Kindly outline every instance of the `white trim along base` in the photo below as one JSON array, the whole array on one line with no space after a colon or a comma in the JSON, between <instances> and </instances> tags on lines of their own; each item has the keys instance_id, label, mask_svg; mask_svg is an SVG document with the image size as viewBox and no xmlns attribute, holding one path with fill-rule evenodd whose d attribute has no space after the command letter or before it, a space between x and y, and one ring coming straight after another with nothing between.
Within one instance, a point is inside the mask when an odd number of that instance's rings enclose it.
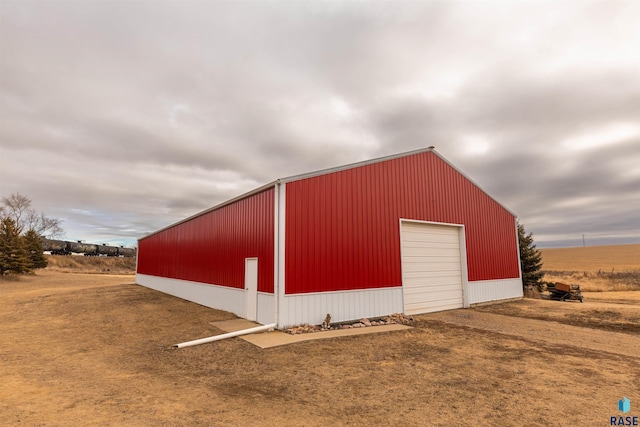
<instances>
[{"instance_id":1,"label":"white trim along base","mask_svg":"<svg viewBox=\"0 0 640 427\"><path fill-rule=\"evenodd\" d=\"M473 304L517 298L523 298L523 288L521 278L513 278L511 279L505 279L489 280L468 282L468 288L469 305Z\"/></svg>"},{"instance_id":2,"label":"white trim along base","mask_svg":"<svg viewBox=\"0 0 640 427\"><path fill-rule=\"evenodd\" d=\"M140 274L136 274L136 280L137 284L212 308L230 312L242 318L246 318L246 303L245 290L183 280ZM263 324L272 323L275 315L274 310L274 295L258 292L258 306L257 321Z\"/></svg>"},{"instance_id":3,"label":"white trim along base","mask_svg":"<svg viewBox=\"0 0 640 427\"><path fill-rule=\"evenodd\" d=\"M278 329L303 324L320 324L324 321L326 314L331 314L331 322L337 322L355 320L365 317L376 317L403 312L402 287L373 289L286 295L280 300L278 323Z\"/></svg>"},{"instance_id":4,"label":"white trim along base","mask_svg":"<svg viewBox=\"0 0 640 427\"><path fill-rule=\"evenodd\" d=\"M205 306L230 312L241 317L245 317L246 306L245 301L245 290L184 280L141 274L136 274L136 281L137 284L194 302Z\"/></svg>"},{"instance_id":5,"label":"white trim along base","mask_svg":"<svg viewBox=\"0 0 640 427\"><path fill-rule=\"evenodd\" d=\"M280 310L277 327L280 329L301 324L321 324L327 314L331 315L331 322L355 320L365 317L376 317L403 312L403 291L401 287L375 289L287 295L281 298ZM138 274L135 281L140 285L191 301L212 308L230 312L242 318L246 318L245 290L182 280ZM470 305L480 303L523 297L523 292L521 278L468 282L468 296ZM275 316L275 297L271 294L258 292L258 304L257 321L262 324L272 323Z\"/></svg>"}]
</instances>

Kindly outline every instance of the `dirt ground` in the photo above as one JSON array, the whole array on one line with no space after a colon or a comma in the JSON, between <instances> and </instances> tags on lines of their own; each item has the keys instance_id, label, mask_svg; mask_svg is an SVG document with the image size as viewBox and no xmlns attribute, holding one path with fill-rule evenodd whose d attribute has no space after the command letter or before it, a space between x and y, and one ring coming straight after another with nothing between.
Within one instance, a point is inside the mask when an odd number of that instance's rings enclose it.
<instances>
[{"instance_id":1,"label":"dirt ground","mask_svg":"<svg viewBox=\"0 0 640 427\"><path fill-rule=\"evenodd\" d=\"M46 270L17 282L0 282L0 415L3 425L21 426L92 425L168 425L255 426L266 425L317 426L335 425L534 426L609 426L609 417L619 415L616 402L624 396L632 401L632 415L640 413L640 351L633 353L639 337L640 293L598 293L598 299L585 295L585 303L527 300L450 312L449 317L483 317L486 322L453 322L434 314L417 316L415 328L405 331L314 341L263 350L237 338L185 349L171 349L170 344L220 333L209 322L235 318L231 314L206 308L133 284L133 277L103 274L73 274ZM611 348L586 347L584 335L612 333ZM557 325L571 325L564 339L546 339ZM498 325L499 333L488 327Z\"/></svg>"},{"instance_id":2,"label":"dirt ground","mask_svg":"<svg viewBox=\"0 0 640 427\"><path fill-rule=\"evenodd\" d=\"M533 319L550 320L564 324L608 331L629 333L640 336L640 291L631 292L613 292L583 293L585 304L574 301L565 302L536 299L525 299L520 301L489 305L476 308L475 310Z\"/></svg>"}]
</instances>

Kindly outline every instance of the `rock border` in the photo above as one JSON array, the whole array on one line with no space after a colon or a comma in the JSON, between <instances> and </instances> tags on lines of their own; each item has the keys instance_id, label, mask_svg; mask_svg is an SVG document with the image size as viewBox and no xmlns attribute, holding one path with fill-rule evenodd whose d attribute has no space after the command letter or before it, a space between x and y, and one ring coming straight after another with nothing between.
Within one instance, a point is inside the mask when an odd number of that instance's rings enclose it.
<instances>
[{"instance_id":1,"label":"rock border","mask_svg":"<svg viewBox=\"0 0 640 427\"><path fill-rule=\"evenodd\" d=\"M332 330L334 330L369 327L392 324L412 325L415 319L402 313L395 313L388 316L370 319L366 318L362 318L357 321L353 321L333 323L323 322L323 325L313 325L305 324L284 329L281 331L293 335L307 333L314 333Z\"/></svg>"}]
</instances>

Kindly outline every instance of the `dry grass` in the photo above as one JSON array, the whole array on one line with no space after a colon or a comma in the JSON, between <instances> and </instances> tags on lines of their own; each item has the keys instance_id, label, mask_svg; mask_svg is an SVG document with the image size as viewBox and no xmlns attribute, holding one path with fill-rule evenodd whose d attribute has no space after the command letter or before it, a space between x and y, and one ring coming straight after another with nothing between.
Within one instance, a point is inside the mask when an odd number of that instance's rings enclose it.
<instances>
[{"instance_id":1,"label":"dry grass","mask_svg":"<svg viewBox=\"0 0 640 427\"><path fill-rule=\"evenodd\" d=\"M619 292L640 290L640 270L618 273L567 271L545 271L545 281L579 284L582 291L593 292L605 292L610 291Z\"/></svg>"},{"instance_id":2,"label":"dry grass","mask_svg":"<svg viewBox=\"0 0 640 427\"><path fill-rule=\"evenodd\" d=\"M613 293L613 295L625 295L622 301L611 297L612 293L600 292L596 294L605 298L595 298L593 293L585 294L586 303L568 303L553 302L537 299L527 299L499 304L489 305L476 308L475 310L505 315L556 322L562 324L606 331L626 333L637 336L640 332L640 292ZM548 328L554 328L551 323Z\"/></svg>"},{"instance_id":3,"label":"dry grass","mask_svg":"<svg viewBox=\"0 0 640 427\"><path fill-rule=\"evenodd\" d=\"M45 270L69 273L98 274L135 274L136 266L136 258L131 257L127 258L122 257L94 257L74 256L52 255L45 255L48 261L48 266Z\"/></svg>"},{"instance_id":4,"label":"dry grass","mask_svg":"<svg viewBox=\"0 0 640 427\"><path fill-rule=\"evenodd\" d=\"M640 244L630 245L594 246L589 247L561 248L541 249L545 271L579 271L596 272L600 270L608 272L622 272L627 271L640 270Z\"/></svg>"},{"instance_id":5,"label":"dry grass","mask_svg":"<svg viewBox=\"0 0 640 427\"><path fill-rule=\"evenodd\" d=\"M595 292L614 291L618 292L640 290L640 245L621 245L566 248L541 249L543 260L543 270L545 274L544 281L574 283L580 285L583 291Z\"/></svg>"},{"instance_id":6,"label":"dry grass","mask_svg":"<svg viewBox=\"0 0 640 427\"><path fill-rule=\"evenodd\" d=\"M16 274L0 274L0 282L16 282L21 280L21 276Z\"/></svg>"},{"instance_id":7,"label":"dry grass","mask_svg":"<svg viewBox=\"0 0 640 427\"><path fill-rule=\"evenodd\" d=\"M263 350L238 338L179 350L168 348L173 343L220 333L210 322L234 318L232 314L214 310L132 284L133 276L66 274L50 271L41 271L18 282L3 284L0 317L0 415L3 425L20 426L94 425L157 426L414 426L567 426L607 425L620 396L640 396L639 357L583 347L586 340L574 335L563 336L560 344L545 339L557 329L553 319L584 325L585 333L612 335L611 329L634 322L639 305L587 302L579 304L527 300L508 304L515 316L539 316L543 306L553 315L548 328L521 327L512 335L444 323L425 315L417 318L415 328L405 331L313 341ZM612 350L637 345L633 330L611 339ZM513 317L496 315L495 325L509 326ZM612 328L604 332L591 326L605 318Z\"/></svg>"}]
</instances>

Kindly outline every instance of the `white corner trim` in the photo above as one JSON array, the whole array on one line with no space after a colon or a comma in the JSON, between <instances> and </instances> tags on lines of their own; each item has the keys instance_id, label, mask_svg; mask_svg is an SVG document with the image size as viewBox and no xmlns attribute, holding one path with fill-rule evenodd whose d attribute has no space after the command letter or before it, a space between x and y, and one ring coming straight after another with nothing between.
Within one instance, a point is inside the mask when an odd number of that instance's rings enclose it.
<instances>
[{"instance_id":1,"label":"white corner trim","mask_svg":"<svg viewBox=\"0 0 640 427\"><path fill-rule=\"evenodd\" d=\"M286 183L281 183L276 187L279 187L277 202L278 208L277 226L276 245L276 252L274 253L275 265L274 275L277 282L274 291L276 297L275 306L276 323L279 328L282 323L281 317L283 312L287 311L287 303L285 297L286 275L285 271L286 249L285 241L286 223Z\"/></svg>"}]
</instances>

